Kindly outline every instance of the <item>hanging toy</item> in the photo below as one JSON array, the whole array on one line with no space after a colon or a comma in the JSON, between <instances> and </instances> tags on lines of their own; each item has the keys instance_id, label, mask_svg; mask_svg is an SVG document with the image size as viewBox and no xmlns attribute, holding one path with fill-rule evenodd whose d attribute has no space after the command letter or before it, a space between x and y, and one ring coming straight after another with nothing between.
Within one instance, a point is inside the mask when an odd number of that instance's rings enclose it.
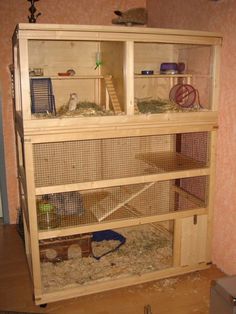
<instances>
[{"instance_id":1,"label":"hanging toy","mask_svg":"<svg viewBox=\"0 0 236 314\"><path fill-rule=\"evenodd\" d=\"M184 108L189 108L194 107L196 99L197 99L198 103L198 107L202 108L202 106L200 103L199 93L197 89L195 89L192 85L188 84L175 84L170 91L169 95L169 99L177 104L181 107Z\"/></svg>"}]
</instances>

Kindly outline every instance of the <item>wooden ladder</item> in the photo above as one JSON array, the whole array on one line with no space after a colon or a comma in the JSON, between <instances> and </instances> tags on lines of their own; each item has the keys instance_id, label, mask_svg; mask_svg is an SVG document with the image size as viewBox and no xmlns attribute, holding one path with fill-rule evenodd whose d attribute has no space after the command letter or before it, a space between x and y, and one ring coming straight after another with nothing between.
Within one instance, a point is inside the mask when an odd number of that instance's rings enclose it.
<instances>
[{"instance_id":1,"label":"wooden ladder","mask_svg":"<svg viewBox=\"0 0 236 314\"><path fill-rule=\"evenodd\" d=\"M104 79L108 94L110 98L113 109L115 113L120 113L122 112L120 104L116 93L114 85L112 80L112 76L110 75L106 75L104 78Z\"/></svg>"}]
</instances>

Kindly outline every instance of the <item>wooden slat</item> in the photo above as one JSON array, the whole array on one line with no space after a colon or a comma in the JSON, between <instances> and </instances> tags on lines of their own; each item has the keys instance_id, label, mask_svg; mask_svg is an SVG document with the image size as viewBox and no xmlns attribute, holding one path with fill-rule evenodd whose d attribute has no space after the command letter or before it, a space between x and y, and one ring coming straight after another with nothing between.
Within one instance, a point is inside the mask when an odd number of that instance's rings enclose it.
<instances>
[{"instance_id":1,"label":"wooden slat","mask_svg":"<svg viewBox=\"0 0 236 314\"><path fill-rule=\"evenodd\" d=\"M219 106L219 102L220 84L220 67L221 51L221 47L219 46L214 46L213 48L212 46L213 54L212 77L212 81L210 97L211 107L212 110L217 110Z\"/></svg>"},{"instance_id":2,"label":"wooden slat","mask_svg":"<svg viewBox=\"0 0 236 314\"><path fill-rule=\"evenodd\" d=\"M79 191L94 189L109 187L143 183L154 182L184 178L199 176L204 176L209 175L209 168L200 168L198 169L187 170L168 172L170 173L165 173L146 175L137 176L133 177L116 179L104 180L88 182L84 182L80 183L63 185L51 186L39 187L35 189L36 195L41 195L55 193L74 191L81 190Z\"/></svg>"},{"instance_id":3,"label":"wooden slat","mask_svg":"<svg viewBox=\"0 0 236 314\"><path fill-rule=\"evenodd\" d=\"M19 96L21 99L21 103L23 107L22 110L22 115L23 119L30 119L31 115L31 109L30 96L29 98L30 92L29 74L28 63L28 43L26 39L23 39L19 41L19 66L18 71L20 71L20 78L21 92L21 96Z\"/></svg>"},{"instance_id":4,"label":"wooden slat","mask_svg":"<svg viewBox=\"0 0 236 314\"><path fill-rule=\"evenodd\" d=\"M37 24L19 23L16 28L15 33L17 33L21 30L43 30L45 29L49 31L55 30L59 30L61 31L65 30L70 30L73 32L81 31L94 32L100 31L102 32L106 32L108 31L114 33L126 32L131 33L136 33L140 34L145 33L158 33L166 35L177 35L175 34L186 36L195 36L218 37L222 37L221 33L215 32L200 31L190 30L180 30L176 29L158 28L150 28L136 27L128 28L124 26L119 26L119 28L116 26L111 26L89 25L67 24Z\"/></svg>"},{"instance_id":5,"label":"wooden slat","mask_svg":"<svg viewBox=\"0 0 236 314\"><path fill-rule=\"evenodd\" d=\"M203 215L207 213L206 208L200 208L194 209L189 210L172 212L168 213L144 217L132 218L121 220L104 222L100 223L95 223L88 225L79 225L70 227L66 227L58 229L55 229L47 231L39 231L39 239L47 239L51 238L67 236L81 233L81 234L85 233L98 231L112 229L127 227L135 226L145 224L160 222L169 220L173 220L188 217L193 217L193 215Z\"/></svg>"},{"instance_id":6,"label":"wooden slat","mask_svg":"<svg viewBox=\"0 0 236 314\"><path fill-rule=\"evenodd\" d=\"M44 142L50 142L79 139L88 139L134 136L158 134L168 134L188 132L194 132L211 131L218 127L217 116L216 112L197 112L193 113L171 113L147 115L120 116L78 118L56 119L42 119L24 120L24 137L35 143Z\"/></svg>"},{"instance_id":7,"label":"wooden slat","mask_svg":"<svg viewBox=\"0 0 236 314\"><path fill-rule=\"evenodd\" d=\"M204 45L215 44L221 45L222 39L221 34L217 33L194 31L183 30L148 28L134 27L130 28L113 26L105 26L71 25L49 24L44 24L30 25L21 23L17 26L16 33L18 38L38 39L69 40L74 40L78 39L85 40L104 40L119 41L132 40L142 42L149 42L176 43L180 43Z\"/></svg>"},{"instance_id":8,"label":"wooden slat","mask_svg":"<svg viewBox=\"0 0 236 314\"><path fill-rule=\"evenodd\" d=\"M208 223L207 237L206 248L206 260L207 262L211 262L212 258L212 244L213 224L213 212L214 206L215 186L215 177L216 175L215 171L216 167L216 152L217 136L217 132L213 132L211 133L210 142L210 148L209 146L210 154L210 173L209 182L208 203L208 215L207 219Z\"/></svg>"},{"instance_id":9,"label":"wooden slat","mask_svg":"<svg viewBox=\"0 0 236 314\"><path fill-rule=\"evenodd\" d=\"M181 250L181 241L182 223L182 219L176 219L174 225L174 235L173 252L173 266L178 267L176 266L180 266Z\"/></svg>"},{"instance_id":10,"label":"wooden slat","mask_svg":"<svg viewBox=\"0 0 236 314\"><path fill-rule=\"evenodd\" d=\"M125 50L124 55L125 53L124 64L124 73L125 93L125 112L128 116L134 114L134 63L133 59L134 53L134 42L132 41L129 41L125 42Z\"/></svg>"},{"instance_id":11,"label":"wooden slat","mask_svg":"<svg viewBox=\"0 0 236 314\"><path fill-rule=\"evenodd\" d=\"M113 279L105 282L101 282L87 285L79 286L76 288L64 289L57 291L48 293L44 293L36 296L35 301L37 305L41 304L58 301L62 299L67 299L100 292L119 288L142 283L161 279L169 277L175 276L209 268L209 265L203 263L203 264L185 267L173 267L166 269L139 275L126 277L121 279Z\"/></svg>"},{"instance_id":12,"label":"wooden slat","mask_svg":"<svg viewBox=\"0 0 236 314\"><path fill-rule=\"evenodd\" d=\"M33 281L35 294L41 294L42 290L41 274L40 267L39 249L38 242L38 229L37 224L36 201L35 195L34 174L33 157L32 146L29 142L24 145L25 154L26 172L25 178L26 178L27 197L27 201L29 220L29 231L30 229L29 238L30 250L31 254L32 264L32 279Z\"/></svg>"}]
</instances>

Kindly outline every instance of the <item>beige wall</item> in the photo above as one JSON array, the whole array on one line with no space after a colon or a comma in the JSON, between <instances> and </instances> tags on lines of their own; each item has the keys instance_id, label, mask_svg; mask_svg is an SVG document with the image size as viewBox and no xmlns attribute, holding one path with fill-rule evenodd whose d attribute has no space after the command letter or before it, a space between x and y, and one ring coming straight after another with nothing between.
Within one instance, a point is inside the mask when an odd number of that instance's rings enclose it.
<instances>
[{"instance_id":1,"label":"beige wall","mask_svg":"<svg viewBox=\"0 0 236 314\"><path fill-rule=\"evenodd\" d=\"M217 157L216 185L213 248L213 262L224 271L229 274L236 274L236 250L235 246L236 240L236 142L236 42L236 2L233 0L221 0L217 1L203 0L147 0L147 7L149 14L149 26L156 27L186 29L201 30L221 32L224 38L223 44L221 74L221 87L219 115L219 131Z\"/></svg>"},{"instance_id":2,"label":"beige wall","mask_svg":"<svg viewBox=\"0 0 236 314\"><path fill-rule=\"evenodd\" d=\"M10 77L8 67L12 62L12 49L11 40L14 29L17 23L28 23L27 17L29 14L28 10L30 3L25 0L0 0L0 81L2 85L3 93L3 123L5 146L5 151L8 197L10 219L11 223L15 223L17 214L18 198L16 174L15 141L14 136L13 113L13 107L11 99ZM38 23L55 23L78 24L92 24L107 25L111 24L111 19L115 17L113 11L118 9L123 10L139 6L146 7L146 0L59 0L42 0L36 3L36 8L43 14L38 19Z\"/></svg>"}]
</instances>

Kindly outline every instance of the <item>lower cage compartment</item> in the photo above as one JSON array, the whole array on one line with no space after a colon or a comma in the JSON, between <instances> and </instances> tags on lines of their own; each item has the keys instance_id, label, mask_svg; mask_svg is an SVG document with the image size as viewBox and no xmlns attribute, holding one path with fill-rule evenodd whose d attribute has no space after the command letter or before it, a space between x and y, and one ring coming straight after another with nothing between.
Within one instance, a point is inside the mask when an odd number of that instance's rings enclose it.
<instances>
[{"instance_id":1,"label":"lower cage compartment","mask_svg":"<svg viewBox=\"0 0 236 314\"><path fill-rule=\"evenodd\" d=\"M54 258L56 253L59 262L50 262L41 257L41 269L43 293L52 293L57 291L79 287L85 287L88 285L99 283L106 283L113 280L126 278L134 276L139 276L173 267L173 221L167 221L163 222L113 230L109 230L97 232L91 234L91 252L86 257L83 253L81 242L70 244L68 246L68 257L60 256L60 249L59 252L53 243L47 250L54 250ZM63 241L66 239L59 238ZM88 238L88 235L83 236Z\"/></svg>"}]
</instances>

